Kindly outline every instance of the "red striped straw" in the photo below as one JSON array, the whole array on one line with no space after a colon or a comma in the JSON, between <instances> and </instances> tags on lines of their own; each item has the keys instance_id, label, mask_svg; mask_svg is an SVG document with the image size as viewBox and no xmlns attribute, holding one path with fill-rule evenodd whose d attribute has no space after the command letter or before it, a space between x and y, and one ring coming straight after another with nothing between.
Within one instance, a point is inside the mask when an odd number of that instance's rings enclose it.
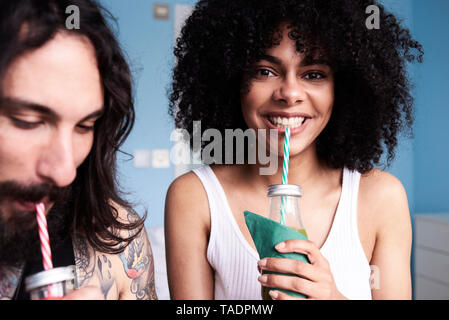
<instances>
[{"instance_id":1,"label":"red striped straw","mask_svg":"<svg viewBox=\"0 0 449 320\"><path fill-rule=\"evenodd\" d=\"M38 226L42 257L44 270L49 270L53 268L53 267L49 237L47 226L47 223L45 211L45 206L42 202L36 205L36 214Z\"/></svg>"}]
</instances>

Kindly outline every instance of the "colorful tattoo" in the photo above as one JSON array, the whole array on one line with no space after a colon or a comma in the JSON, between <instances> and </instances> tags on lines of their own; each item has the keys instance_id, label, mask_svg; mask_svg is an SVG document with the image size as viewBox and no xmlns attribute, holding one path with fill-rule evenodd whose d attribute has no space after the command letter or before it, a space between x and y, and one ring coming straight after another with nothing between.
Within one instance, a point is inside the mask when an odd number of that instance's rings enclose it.
<instances>
[{"instance_id":1,"label":"colorful tattoo","mask_svg":"<svg viewBox=\"0 0 449 320\"><path fill-rule=\"evenodd\" d=\"M154 282L154 264L151 249L145 230L142 229L140 233L125 249L120 255L124 270L128 278L132 279L130 290L135 295L137 299L149 299L153 300L157 299ZM128 213L128 219L131 223L139 216L133 211Z\"/></svg>"},{"instance_id":2,"label":"colorful tattoo","mask_svg":"<svg viewBox=\"0 0 449 320\"><path fill-rule=\"evenodd\" d=\"M14 296L16 290L21 276L23 267L3 267L0 271L0 300L13 300Z\"/></svg>"}]
</instances>

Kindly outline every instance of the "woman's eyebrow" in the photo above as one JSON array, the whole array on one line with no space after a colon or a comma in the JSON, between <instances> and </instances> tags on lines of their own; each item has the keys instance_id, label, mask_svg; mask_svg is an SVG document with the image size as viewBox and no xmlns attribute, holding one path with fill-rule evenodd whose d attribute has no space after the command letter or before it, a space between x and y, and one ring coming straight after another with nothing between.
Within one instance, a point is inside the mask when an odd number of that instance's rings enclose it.
<instances>
[{"instance_id":1,"label":"woman's eyebrow","mask_svg":"<svg viewBox=\"0 0 449 320\"><path fill-rule=\"evenodd\" d=\"M318 65L329 66L329 61L325 59L316 59L305 57L301 62L299 66L304 67L314 65ZM274 56L268 55L266 54L261 57L261 60L265 60L272 63L279 65L282 65L282 60Z\"/></svg>"},{"instance_id":2,"label":"woman's eyebrow","mask_svg":"<svg viewBox=\"0 0 449 320\"><path fill-rule=\"evenodd\" d=\"M277 57L265 54L261 58L261 60L265 60L275 64L281 65L282 63L281 59L277 58Z\"/></svg>"},{"instance_id":3,"label":"woman's eyebrow","mask_svg":"<svg viewBox=\"0 0 449 320\"><path fill-rule=\"evenodd\" d=\"M314 59L306 58L301 61L300 66L303 67L307 66L316 65L329 66L329 61L324 59Z\"/></svg>"}]
</instances>

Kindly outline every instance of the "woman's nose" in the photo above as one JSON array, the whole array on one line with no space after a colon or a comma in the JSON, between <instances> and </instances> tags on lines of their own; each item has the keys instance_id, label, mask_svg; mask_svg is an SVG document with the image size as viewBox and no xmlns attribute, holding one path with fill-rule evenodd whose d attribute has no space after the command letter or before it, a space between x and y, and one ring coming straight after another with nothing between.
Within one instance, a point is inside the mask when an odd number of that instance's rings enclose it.
<instances>
[{"instance_id":1,"label":"woman's nose","mask_svg":"<svg viewBox=\"0 0 449 320\"><path fill-rule=\"evenodd\" d=\"M273 96L274 99L281 102L287 106L291 106L297 104L301 102L305 99L305 92L303 86L301 83L301 79L297 79L296 75L291 75L282 80L280 85L274 93Z\"/></svg>"}]
</instances>

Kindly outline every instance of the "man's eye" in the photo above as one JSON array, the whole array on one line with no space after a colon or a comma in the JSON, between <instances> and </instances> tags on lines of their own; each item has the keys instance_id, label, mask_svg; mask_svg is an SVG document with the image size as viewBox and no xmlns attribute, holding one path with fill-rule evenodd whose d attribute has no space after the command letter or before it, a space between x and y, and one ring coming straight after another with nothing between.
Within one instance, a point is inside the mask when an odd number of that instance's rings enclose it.
<instances>
[{"instance_id":1,"label":"man's eye","mask_svg":"<svg viewBox=\"0 0 449 320\"><path fill-rule=\"evenodd\" d=\"M16 127L23 129L33 129L43 123L42 121L27 121L23 120L13 117L11 117L11 120Z\"/></svg>"},{"instance_id":2,"label":"man's eye","mask_svg":"<svg viewBox=\"0 0 449 320\"><path fill-rule=\"evenodd\" d=\"M81 131L85 132L89 132L93 131L95 127L93 126L95 125L79 125L77 126Z\"/></svg>"},{"instance_id":3,"label":"man's eye","mask_svg":"<svg viewBox=\"0 0 449 320\"><path fill-rule=\"evenodd\" d=\"M307 80L321 80L326 78L326 75L322 74L324 73L316 72L309 72L303 77Z\"/></svg>"}]
</instances>

